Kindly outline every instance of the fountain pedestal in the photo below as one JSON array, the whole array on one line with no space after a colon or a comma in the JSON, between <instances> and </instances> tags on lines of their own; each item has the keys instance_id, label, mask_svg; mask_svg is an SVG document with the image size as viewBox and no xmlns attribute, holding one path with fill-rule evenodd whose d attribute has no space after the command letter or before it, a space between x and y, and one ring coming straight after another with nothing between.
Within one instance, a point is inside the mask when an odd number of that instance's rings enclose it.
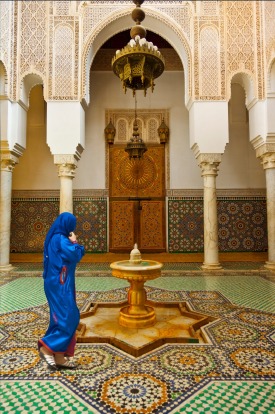
<instances>
[{"instance_id":1,"label":"fountain pedestal","mask_svg":"<svg viewBox=\"0 0 275 414\"><path fill-rule=\"evenodd\" d=\"M111 263L112 275L118 278L125 279L130 283L130 288L128 292L128 305L120 309L119 324L122 326L130 328L141 328L153 326L156 322L155 312L154 308L146 305L146 301L147 299L144 284L147 280L151 280L160 277L163 264L156 261L150 260L144 261L140 259L138 260L134 260L122 261Z\"/></svg>"}]
</instances>

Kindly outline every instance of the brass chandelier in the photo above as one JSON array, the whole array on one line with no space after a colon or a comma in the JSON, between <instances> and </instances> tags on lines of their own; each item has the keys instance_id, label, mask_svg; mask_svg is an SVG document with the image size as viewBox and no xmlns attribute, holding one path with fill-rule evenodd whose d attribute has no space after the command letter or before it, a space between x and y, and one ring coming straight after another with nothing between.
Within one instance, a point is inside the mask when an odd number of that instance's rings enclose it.
<instances>
[{"instance_id":1,"label":"brass chandelier","mask_svg":"<svg viewBox=\"0 0 275 414\"><path fill-rule=\"evenodd\" d=\"M140 7L144 0L133 0L133 3L136 4L136 8L132 12L132 19L135 21L136 25L132 27L130 33L131 39L127 45L120 50L117 50L115 55L112 60L112 68L114 72L121 80L125 94L128 88L132 89L134 97L137 90L143 90L145 97L148 88L150 87L153 93L154 87L154 80L163 73L165 64L164 59L157 47L152 44L154 43L146 41L146 29L141 24L145 17L145 13Z\"/></svg>"}]
</instances>

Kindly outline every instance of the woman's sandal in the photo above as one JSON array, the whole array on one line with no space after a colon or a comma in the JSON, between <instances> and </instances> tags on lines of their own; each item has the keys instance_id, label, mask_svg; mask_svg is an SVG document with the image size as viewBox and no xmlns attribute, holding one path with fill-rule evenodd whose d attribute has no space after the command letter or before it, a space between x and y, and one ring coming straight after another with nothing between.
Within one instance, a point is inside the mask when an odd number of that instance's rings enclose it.
<instances>
[{"instance_id":1,"label":"woman's sandal","mask_svg":"<svg viewBox=\"0 0 275 414\"><path fill-rule=\"evenodd\" d=\"M74 362L69 360L68 358L65 362L66 363L60 364L56 364L56 367L59 369L76 369L77 367L77 366Z\"/></svg>"},{"instance_id":2,"label":"woman's sandal","mask_svg":"<svg viewBox=\"0 0 275 414\"><path fill-rule=\"evenodd\" d=\"M40 351L39 354L39 355L47 364L50 368L52 370L57 370L57 367L54 356L53 355L49 355L45 354L44 353Z\"/></svg>"}]
</instances>

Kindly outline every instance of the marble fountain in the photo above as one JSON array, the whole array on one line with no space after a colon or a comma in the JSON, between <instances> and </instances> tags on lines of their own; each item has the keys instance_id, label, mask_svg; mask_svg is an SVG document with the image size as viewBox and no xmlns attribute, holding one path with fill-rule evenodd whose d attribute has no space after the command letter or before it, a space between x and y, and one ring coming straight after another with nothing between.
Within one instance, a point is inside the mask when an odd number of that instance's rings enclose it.
<instances>
[{"instance_id":1,"label":"marble fountain","mask_svg":"<svg viewBox=\"0 0 275 414\"><path fill-rule=\"evenodd\" d=\"M85 343L108 343L136 357L140 356L167 343L183 343L190 344L209 343L209 339L201 328L216 319L204 314L194 312L188 308L188 304L184 302L157 302L148 300L144 284L148 281L161 277L162 263L152 260L143 260L136 244L130 254L130 259L111 263L112 276L118 278L127 280L129 284L127 291L127 300L113 303L88 300L81 311L80 318L81 318L77 333L77 342Z\"/></svg>"}]
</instances>

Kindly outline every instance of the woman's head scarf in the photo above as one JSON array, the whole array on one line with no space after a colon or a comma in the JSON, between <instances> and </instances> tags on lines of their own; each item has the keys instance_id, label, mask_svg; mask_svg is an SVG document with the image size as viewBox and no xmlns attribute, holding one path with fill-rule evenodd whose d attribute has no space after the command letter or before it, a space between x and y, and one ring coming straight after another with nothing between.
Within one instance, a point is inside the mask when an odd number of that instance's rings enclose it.
<instances>
[{"instance_id":1,"label":"woman's head scarf","mask_svg":"<svg viewBox=\"0 0 275 414\"><path fill-rule=\"evenodd\" d=\"M63 235L66 237L68 237L70 233L74 231L76 226L76 218L73 214L66 212L64 212L59 215L53 223L46 236L46 238L44 244L44 268L43 277L45 278L47 272L48 262L48 247L51 240L54 235L57 234Z\"/></svg>"}]
</instances>

